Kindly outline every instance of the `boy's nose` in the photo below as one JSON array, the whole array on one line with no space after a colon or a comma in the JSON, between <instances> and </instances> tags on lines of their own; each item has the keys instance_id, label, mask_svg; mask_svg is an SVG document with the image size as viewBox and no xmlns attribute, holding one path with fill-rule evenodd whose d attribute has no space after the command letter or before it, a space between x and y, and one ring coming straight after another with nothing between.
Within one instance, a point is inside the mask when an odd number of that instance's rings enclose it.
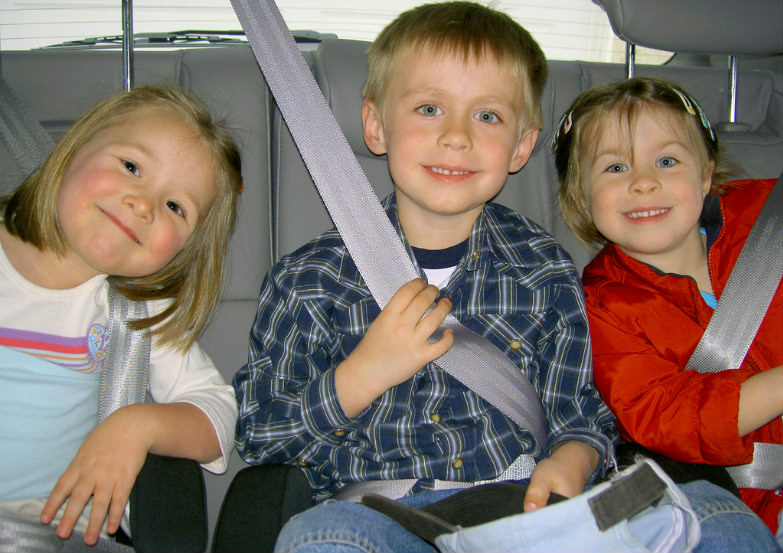
<instances>
[{"instance_id":1,"label":"boy's nose","mask_svg":"<svg viewBox=\"0 0 783 553\"><path fill-rule=\"evenodd\" d=\"M470 148L472 143L469 131L466 125L459 121L453 120L445 122L439 141L439 145L459 150L466 150Z\"/></svg>"}]
</instances>

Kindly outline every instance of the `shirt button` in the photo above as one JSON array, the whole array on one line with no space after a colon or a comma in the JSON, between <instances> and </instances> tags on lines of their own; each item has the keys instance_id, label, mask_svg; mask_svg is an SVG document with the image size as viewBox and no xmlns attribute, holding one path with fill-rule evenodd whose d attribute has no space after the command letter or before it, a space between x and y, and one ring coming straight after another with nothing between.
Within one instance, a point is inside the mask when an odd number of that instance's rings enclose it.
<instances>
[{"instance_id":1,"label":"shirt button","mask_svg":"<svg viewBox=\"0 0 783 553\"><path fill-rule=\"evenodd\" d=\"M517 351L521 349L522 345L520 341L515 339L511 341L509 345L512 350Z\"/></svg>"},{"instance_id":2,"label":"shirt button","mask_svg":"<svg viewBox=\"0 0 783 553\"><path fill-rule=\"evenodd\" d=\"M439 414L435 413L434 413L429 416L431 422L436 423L436 424L441 422L441 418Z\"/></svg>"},{"instance_id":3,"label":"shirt button","mask_svg":"<svg viewBox=\"0 0 783 553\"><path fill-rule=\"evenodd\" d=\"M333 433L334 436L337 437L344 437L346 433L347 432L343 429L336 429Z\"/></svg>"},{"instance_id":4,"label":"shirt button","mask_svg":"<svg viewBox=\"0 0 783 553\"><path fill-rule=\"evenodd\" d=\"M299 458L297 461L298 466L302 467L306 467L310 465L309 464L306 460Z\"/></svg>"},{"instance_id":5,"label":"shirt button","mask_svg":"<svg viewBox=\"0 0 783 553\"><path fill-rule=\"evenodd\" d=\"M460 458L458 458L453 461L452 466L455 469L461 469L464 465L464 461Z\"/></svg>"},{"instance_id":6,"label":"shirt button","mask_svg":"<svg viewBox=\"0 0 783 553\"><path fill-rule=\"evenodd\" d=\"M480 257L480 251L476 250L471 254L472 260L477 261Z\"/></svg>"}]
</instances>

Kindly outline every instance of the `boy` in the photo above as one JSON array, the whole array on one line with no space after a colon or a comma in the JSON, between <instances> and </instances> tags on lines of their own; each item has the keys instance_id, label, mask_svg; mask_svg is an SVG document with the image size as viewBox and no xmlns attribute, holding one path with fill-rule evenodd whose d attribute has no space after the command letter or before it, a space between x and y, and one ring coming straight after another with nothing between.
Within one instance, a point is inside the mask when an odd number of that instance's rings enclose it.
<instances>
[{"instance_id":1,"label":"boy","mask_svg":"<svg viewBox=\"0 0 783 553\"><path fill-rule=\"evenodd\" d=\"M362 482L411 481L405 501L420 506L481 480L512 479L511 472L537 462L524 503L528 511L545 505L551 491L570 497L582 492L586 483L612 454L613 419L592 385L588 331L579 276L563 249L537 225L490 201L502 189L508 173L520 170L529 157L541 127L540 96L547 76L544 55L529 34L505 14L468 1L424 5L402 14L383 31L371 47L362 116L366 144L376 155L386 154L395 189L383 204L423 277L402 286L382 312L366 288L336 231L330 231L280 261L265 280L251 337L249 363L238 372L234 381L241 410L236 439L240 454L250 463L298 463L304 470L318 501L334 496L349 498ZM540 443L487 402L444 372L434 361L450 348L454 338L449 330L431 343L429 339L450 311L467 327L490 340L514 362L539 392L548 421L547 443ZM326 534L344 544L368 539L381 550L426 551L430 547L382 516L358 504L340 501L320 505L296 518L298 526L284 529L277 547L288 548L287 539L323 541Z\"/></svg>"}]
</instances>

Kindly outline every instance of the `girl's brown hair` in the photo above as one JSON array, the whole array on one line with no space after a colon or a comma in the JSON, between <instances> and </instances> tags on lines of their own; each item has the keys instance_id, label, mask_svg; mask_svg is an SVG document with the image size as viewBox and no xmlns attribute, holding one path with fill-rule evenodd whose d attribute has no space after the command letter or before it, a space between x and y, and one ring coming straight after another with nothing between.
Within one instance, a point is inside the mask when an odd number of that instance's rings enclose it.
<instances>
[{"instance_id":1,"label":"girl's brown hair","mask_svg":"<svg viewBox=\"0 0 783 553\"><path fill-rule=\"evenodd\" d=\"M714 164L711 193L718 193L720 186L735 169L722 159L720 145L714 130L700 106L684 89L672 83L648 77L636 77L625 81L596 86L581 93L562 118L553 138L555 162L560 182L559 195L560 208L566 222L579 239L590 248L598 248L608 242L595 226L590 216L583 184L582 164L594 157L606 121L616 120L628 139L629 148L632 143L631 128L636 116L645 110L653 110L668 118L669 122L685 133L686 143L692 144L702 162L704 171Z\"/></svg>"},{"instance_id":2,"label":"girl's brown hair","mask_svg":"<svg viewBox=\"0 0 783 553\"><path fill-rule=\"evenodd\" d=\"M154 274L141 277L109 276L110 282L129 299L142 301L162 299L171 300L170 305L159 313L133 323L135 329L150 329L161 342L184 350L194 342L213 314L221 291L226 253L235 222L238 197L242 185L240 156L238 148L224 125L213 121L209 112L200 102L177 87L156 86L138 88L111 96L89 110L75 122L58 142L42 166L32 174L10 195L0 199L0 211L7 231L42 250L49 249L62 256L66 250L58 220L57 199L64 175L77 150L104 128L130 118L141 109L163 109L177 116L195 132L213 154L214 177L217 188L215 199L181 251L164 267Z\"/></svg>"}]
</instances>

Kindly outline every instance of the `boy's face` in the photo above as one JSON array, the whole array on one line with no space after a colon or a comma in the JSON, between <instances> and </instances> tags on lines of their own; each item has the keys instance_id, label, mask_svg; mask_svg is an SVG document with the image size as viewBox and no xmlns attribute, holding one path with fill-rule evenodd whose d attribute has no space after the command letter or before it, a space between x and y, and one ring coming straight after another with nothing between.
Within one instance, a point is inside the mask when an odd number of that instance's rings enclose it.
<instances>
[{"instance_id":1,"label":"boy's face","mask_svg":"<svg viewBox=\"0 0 783 553\"><path fill-rule=\"evenodd\" d=\"M211 152L191 128L174 115L160 109L148 109L102 129L77 150L64 175L57 201L58 219L67 249L65 259L70 261L74 270L88 278L97 274L108 274L122 276L143 276L155 273L167 264L182 248L213 200L216 190Z\"/></svg>"},{"instance_id":2,"label":"boy's face","mask_svg":"<svg viewBox=\"0 0 783 553\"><path fill-rule=\"evenodd\" d=\"M510 69L497 63L491 55L477 62L472 56L466 60L460 55L445 54L424 48L419 50L408 49L398 57L383 98L383 106L366 101L363 110L365 139L371 151L377 154L387 154L390 171L396 190L400 221L411 244L423 247L445 247L465 239L483 206L501 190L509 173L522 168L535 144L538 130L525 128L525 102L523 88ZM451 231L456 241L451 244L432 244L434 229Z\"/></svg>"},{"instance_id":3,"label":"boy's face","mask_svg":"<svg viewBox=\"0 0 783 553\"><path fill-rule=\"evenodd\" d=\"M693 145L682 139L688 134L677 121L660 113L644 110L637 115L630 128L630 148L627 134L618 123L608 124L599 136L594 159L586 161L582 184L585 192L590 216L600 233L632 257L672 273L676 268L676 260L694 258L691 252L703 250L698 227L704 200L710 189L712 177L711 165L705 171L703 159L694 150Z\"/></svg>"}]
</instances>

